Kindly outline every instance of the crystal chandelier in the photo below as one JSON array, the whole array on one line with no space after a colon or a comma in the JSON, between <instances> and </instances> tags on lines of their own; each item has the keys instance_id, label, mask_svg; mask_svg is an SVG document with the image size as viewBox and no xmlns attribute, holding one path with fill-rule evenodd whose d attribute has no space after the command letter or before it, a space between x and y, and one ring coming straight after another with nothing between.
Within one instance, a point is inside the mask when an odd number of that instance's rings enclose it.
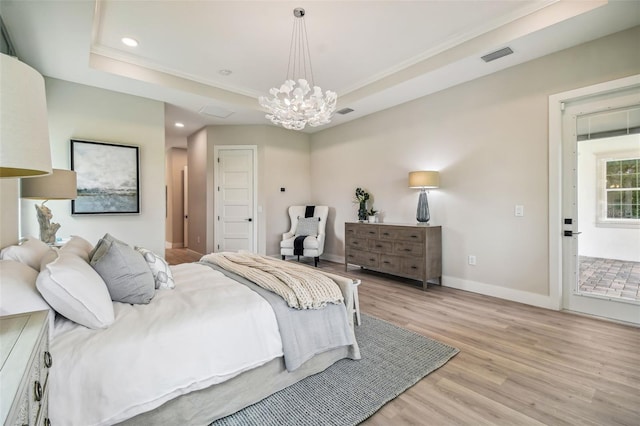
<instances>
[{"instance_id":1,"label":"crystal chandelier","mask_svg":"<svg viewBox=\"0 0 640 426\"><path fill-rule=\"evenodd\" d=\"M294 21L286 80L279 88L275 87L268 92L273 97L269 98L262 96L258 98L261 106L267 109L269 113L265 117L275 124L280 125L288 129L301 130L307 125L314 127L329 123L332 115L336 108L337 94L328 90L323 94L322 89L314 84L310 55L304 18L305 10L300 7L293 9ZM310 78L311 84L307 81L307 70Z\"/></svg>"}]
</instances>

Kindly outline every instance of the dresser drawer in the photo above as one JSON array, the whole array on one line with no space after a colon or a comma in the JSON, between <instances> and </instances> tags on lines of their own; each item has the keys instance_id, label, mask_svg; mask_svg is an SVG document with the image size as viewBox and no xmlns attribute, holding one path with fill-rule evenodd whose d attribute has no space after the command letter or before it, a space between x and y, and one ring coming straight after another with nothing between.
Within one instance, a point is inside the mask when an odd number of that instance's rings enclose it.
<instances>
[{"instance_id":1,"label":"dresser drawer","mask_svg":"<svg viewBox=\"0 0 640 426\"><path fill-rule=\"evenodd\" d=\"M402 258L400 269L399 273L407 277L412 278L418 279L422 280L424 276L425 266L424 260L420 258L413 259L411 258Z\"/></svg>"},{"instance_id":2,"label":"dresser drawer","mask_svg":"<svg viewBox=\"0 0 640 426\"><path fill-rule=\"evenodd\" d=\"M362 238L351 238L347 239L347 247L352 248L363 250L367 250L368 248L368 243L366 239Z\"/></svg>"},{"instance_id":3,"label":"dresser drawer","mask_svg":"<svg viewBox=\"0 0 640 426\"><path fill-rule=\"evenodd\" d=\"M389 240L400 241L417 242L421 243L425 241L424 230L417 228L405 228L393 226L388 226L380 230L380 238Z\"/></svg>"},{"instance_id":4,"label":"dresser drawer","mask_svg":"<svg viewBox=\"0 0 640 426\"><path fill-rule=\"evenodd\" d=\"M382 253L389 253L392 251L393 243L389 241L384 241L376 239L369 239L367 245L368 250L373 252Z\"/></svg>"},{"instance_id":5,"label":"dresser drawer","mask_svg":"<svg viewBox=\"0 0 640 426\"><path fill-rule=\"evenodd\" d=\"M379 236L379 230L377 225L362 224L362 226L356 228L355 234L357 237L368 238L372 238L377 239Z\"/></svg>"},{"instance_id":6,"label":"dresser drawer","mask_svg":"<svg viewBox=\"0 0 640 426\"><path fill-rule=\"evenodd\" d=\"M401 264L401 258L396 256L380 254L379 268L381 272L396 274L400 272Z\"/></svg>"},{"instance_id":7,"label":"dresser drawer","mask_svg":"<svg viewBox=\"0 0 640 426\"><path fill-rule=\"evenodd\" d=\"M346 257L347 262L350 263L366 267L377 268L379 264L379 255L375 253L370 253L366 251L362 250L357 250L351 249L347 250Z\"/></svg>"},{"instance_id":8,"label":"dresser drawer","mask_svg":"<svg viewBox=\"0 0 640 426\"><path fill-rule=\"evenodd\" d=\"M424 244L405 242L393 242L393 253L396 254L406 256L418 256L422 257L424 253Z\"/></svg>"}]
</instances>

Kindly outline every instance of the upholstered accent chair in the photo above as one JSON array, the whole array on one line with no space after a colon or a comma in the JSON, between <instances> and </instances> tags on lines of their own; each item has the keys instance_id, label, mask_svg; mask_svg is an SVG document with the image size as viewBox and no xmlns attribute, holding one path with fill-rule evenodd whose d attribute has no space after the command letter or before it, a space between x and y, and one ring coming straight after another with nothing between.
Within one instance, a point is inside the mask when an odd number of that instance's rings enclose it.
<instances>
[{"instance_id":1,"label":"upholstered accent chair","mask_svg":"<svg viewBox=\"0 0 640 426\"><path fill-rule=\"evenodd\" d=\"M281 248L281 255L283 260L288 256L298 256L298 261L300 256L310 257L314 257L314 264L317 268L318 261L324 250L325 236L325 230L329 207L327 206L315 206L312 217L306 219L307 206L290 206L288 210L291 223L291 229L282 235Z\"/></svg>"}]
</instances>

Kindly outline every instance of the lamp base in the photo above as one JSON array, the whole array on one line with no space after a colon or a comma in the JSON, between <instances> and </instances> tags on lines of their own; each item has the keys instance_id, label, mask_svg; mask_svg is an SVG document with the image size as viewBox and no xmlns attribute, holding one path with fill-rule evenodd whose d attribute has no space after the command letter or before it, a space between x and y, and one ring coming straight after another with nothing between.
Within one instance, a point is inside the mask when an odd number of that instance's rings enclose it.
<instances>
[{"instance_id":1,"label":"lamp base","mask_svg":"<svg viewBox=\"0 0 640 426\"><path fill-rule=\"evenodd\" d=\"M37 217L40 229L40 240L50 245L54 244L56 240L56 231L60 228L60 224L51 222L52 216L51 210L46 206L44 204L46 201L39 205L35 205L37 213Z\"/></svg>"},{"instance_id":2,"label":"lamp base","mask_svg":"<svg viewBox=\"0 0 640 426\"><path fill-rule=\"evenodd\" d=\"M422 188L420 193L418 202L416 218L418 222L422 223L426 223L430 220L430 216L428 203L426 189Z\"/></svg>"}]
</instances>

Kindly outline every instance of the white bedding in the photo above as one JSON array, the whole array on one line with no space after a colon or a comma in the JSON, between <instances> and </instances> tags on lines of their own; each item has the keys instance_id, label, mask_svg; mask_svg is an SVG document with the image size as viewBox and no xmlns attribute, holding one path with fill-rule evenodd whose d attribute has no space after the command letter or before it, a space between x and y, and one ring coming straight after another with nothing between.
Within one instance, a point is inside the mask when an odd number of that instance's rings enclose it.
<instances>
[{"instance_id":1,"label":"white bedding","mask_svg":"<svg viewBox=\"0 0 640 426\"><path fill-rule=\"evenodd\" d=\"M131 305L114 302L115 322L108 329L92 330L62 318L57 319L50 350L55 361L50 376L49 415L53 425L99 425L112 424L150 410L179 395L222 382L282 355L282 344L275 316L269 304L256 293L206 266L195 264L185 264L172 267L176 289L158 291L149 305Z\"/></svg>"}]
</instances>

